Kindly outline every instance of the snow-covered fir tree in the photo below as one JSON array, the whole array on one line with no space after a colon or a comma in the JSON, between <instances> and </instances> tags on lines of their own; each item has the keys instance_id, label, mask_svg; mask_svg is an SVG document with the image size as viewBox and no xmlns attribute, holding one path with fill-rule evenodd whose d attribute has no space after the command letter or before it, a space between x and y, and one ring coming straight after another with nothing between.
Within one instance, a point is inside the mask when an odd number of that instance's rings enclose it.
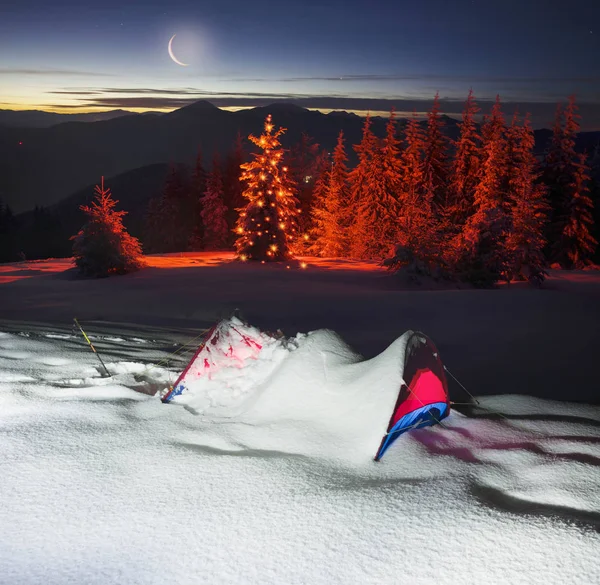
<instances>
[{"instance_id":1,"label":"snow-covered fir tree","mask_svg":"<svg viewBox=\"0 0 600 585\"><path fill-rule=\"evenodd\" d=\"M569 183L569 176L572 176L573 171L571 162L575 157L574 141L565 137L563 126L563 105L559 103L556 109L555 116L550 143L544 158L542 179L546 187L551 210L550 219L547 231L548 239L551 245L557 241L562 229L562 219L564 215L564 195L565 185Z\"/></svg>"},{"instance_id":2,"label":"snow-covered fir tree","mask_svg":"<svg viewBox=\"0 0 600 585\"><path fill-rule=\"evenodd\" d=\"M525 117L523 124L519 126L516 114L511 126L507 131L508 163L508 202L510 206L509 213L510 218L508 232L504 245L504 253L508 279L527 279L539 284L544 280L546 261L544 253L545 243L544 228L547 221L549 208L546 200L544 187L537 180L539 176L537 160L534 155L535 140L529 116Z\"/></svg>"},{"instance_id":3,"label":"snow-covered fir tree","mask_svg":"<svg viewBox=\"0 0 600 585\"><path fill-rule=\"evenodd\" d=\"M449 190L449 200L447 212L454 226L458 228L464 224L471 213L473 208L474 192L479 179L481 150L480 145L480 137L475 120L475 116L479 110L474 97L472 89L468 96L463 113L459 137L455 145L455 154L452 166Z\"/></svg>"},{"instance_id":4,"label":"snow-covered fir tree","mask_svg":"<svg viewBox=\"0 0 600 585\"><path fill-rule=\"evenodd\" d=\"M410 255L423 261L430 262L437 247L437 223L434 217L433 208L433 198L434 194L429 185L425 180L424 169L424 160L425 136L417 119L413 117L407 123L405 133L405 147L402 153L402 171L401 212L399 216L399 230L396 243L410 252Z\"/></svg>"},{"instance_id":5,"label":"snow-covered fir tree","mask_svg":"<svg viewBox=\"0 0 600 585\"><path fill-rule=\"evenodd\" d=\"M340 257L346 254L348 245L346 231L349 224L348 209L349 193L347 159L344 143L343 131L340 131L334 151L330 169L322 174L316 189L315 204L313 211L313 223L311 252L324 257Z\"/></svg>"},{"instance_id":6,"label":"snow-covered fir tree","mask_svg":"<svg viewBox=\"0 0 600 585\"><path fill-rule=\"evenodd\" d=\"M147 212L145 229L146 235L145 239L151 252L176 252L188 250L192 239L195 227L199 221L197 194L190 189L187 178L187 169L182 165L171 164L165 182L162 194L155 199L150 201Z\"/></svg>"},{"instance_id":7,"label":"snow-covered fir tree","mask_svg":"<svg viewBox=\"0 0 600 585\"><path fill-rule=\"evenodd\" d=\"M239 209L244 207L246 201L242 195L246 185L240 179L242 172L241 166L245 160L245 154L243 138L240 133L238 133L231 150L226 157L223 167L223 178L224 202L227 208L227 220L229 231L228 241L231 246L235 240L235 226L239 216Z\"/></svg>"},{"instance_id":8,"label":"snow-covered fir tree","mask_svg":"<svg viewBox=\"0 0 600 585\"><path fill-rule=\"evenodd\" d=\"M592 233L593 225L593 202L589 193L589 182L590 178L585 154L580 154L574 168L572 183L568 185L568 203L561 234L555 245L555 259L565 268L583 268L589 264L598 244Z\"/></svg>"},{"instance_id":9,"label":"snow-covered fir tree","mask_svg":"<svg viewBox=\"0 0 600 585\"><path fill-rule=\"evenodd\" d=\"M219 156L215 153L212 163L212 168L206 180L206 190L202 202L201 214L203 230L203 248L209 250L222 249L227 248L228 243L229 231L226 218L227 210L223 200L223 183Z\"/></svg>"},{"instance_id":10,"label":"snow-covered fir tree","mask_svg":"<svg viewBox=\"0 0 600 585\"><path fill-rule=\"evenodd\" d=\"M113 200L109 189L104 188L104 176L100 185L95 186L95 196L90 206L79 207L87 217L87 221L77 235L72 236L74 262L84 276L104 277L113 274L123 274L138 270L143 266L142 252L140 242L128 233L123 224L123 217L127 212L114 210L118 201Z\"/></svg>"},{"instance_id":11,"label":"snow-covered fir tree","mask_svg":"<svg viewBox=\"0 0 600 585\"><path fill-rule=\"evenodd\" d=\"M9 262L17 259L17 252L15 248L15 241L16 223L13 212L8 204L4 205L1 199L0 201L0 262Z\"/></svg>"},{"instance_id":12,"label":"snow-covered fir tree","mask_svg":"<svg viewBox=\"0 0 600 585\"><path fill-rule=\"evenodd\" d=\"M382 152L380 146L380 141L373 133L371 129L371 121L368 116L364 123L361 144L353 146L358 156L358 165L350 172L351 194L349 210L354 219L348 229L349 237L349 253L353 258L368 259L380 259L388 255L393 246L393 242L384 237L384 227L388 224L386 216L389 214L385 208L385 202L389 203L389 194L386 193L382 179Z\"/></svg>"},{"instance_id":13,"label":"snow-covered fir tree","mask_svg":"<svg viewBox=\"0 0 600 585\"><path fill-rule=\"evenodd\" d=\"M472 275L469 279L483 285L495 283L505 271L504 258L504 240L507 234L508 208L507 190L508 170L508 154L505 133L506 129L499 98L497 98L490 116L485 122L482 129L483 141L479 180L475 187L473 199L473 212L468 218L459 237L463 261L468 272Z\"/></svg>"},{"instance_id":14,"label":"snow-covered fir tree","mask_svg":"<svg viewBox=\"0 0 600 585\"><path fill-rule=\"evenodd\" d=\"M275 130L270 114L265 121L263 133L258 137L250 134L249 138L261 151L253 154L253 160L242 165L243 173L241 179L246 181L247 187L243 194L247 203L240 215L236 225L237 239L235 244L237 255L242 260L279 261L291 258L290 246L298 236L296 220L298 213L298 202L292 190L292 186L287 174L287 166L281 166L283 154L279 138L285 131L284 127Z\"/></svg>"},{"instance_id":15,"label":"snow-covered fir tree","mask_svg":"<svg viewBox=\"0 0 600 585\"><path fill-rule=\"evenodd\" d=\"M381 178L385 199L380 202L381 209L379 210L381 227L380 232L380 237L384 245L383 252L388 251L396 245L400 228L399 221L401 214L401 201L403 182L403 169L401 155L401 150L394 110L392 110L386 128L386 135L382 142L381 149Z\"/></svg>"},{"instance_id":16,"label":"snow-covered fir tree","mask_svg":"<svg viewBox=\"0 0 600 585\"><path fill-rule=\"evenodd\" d=\"M552 261L556 262L565 268L583 267L592 257L597 243L592 234L593 213L593 203L589 195L589 173L585 157L575 152L575 139L580 128L575 97L571 96L562 116L560 106L557 110L557 114L550 148L545 161L544 180L547 185L552 212L551 222L548 231L550 256Z\"/></svg>"},{"instance_id":17,"label":"snow-covered fir tree","mask_svg":"<svg viewBox=\"0 0 600 585\"><path fill-rule=\"evenodd\" d=\"M190 195L193 202L193 218L194 218L191 236L190 237L189 248L194 251L202 249L203 243L203 223L201 214L202 206L202 200L206 191L207 179L207 173L204 167L202 150L198 148L191 180L190 191Z\"/></svg>"},{"instance_id":18,"label":"snow-covered fir tree","mask_svg":"<svg viewBox=\"0 0 600 585\"><path fill-rule=\"evenodd\" d=\"M299 212L297 220L299 233L302 237L300 241L305 241L304 236L308 234L311 228L312 219L311 212L314 202L314 194L316 183L320 175L320 171L324 161L319 145L306 133L302 132L300 140L291 147L288 158L289 176L298 200Z\"/></svg>"},{"instance_id":19,"label":"snow-covered fir tree","mask_svg":"<svg viewBox=\"0 0 600 585\"><path fill-rule=\"evenodd\" d=\"M431 111L428 114L424 151L424 166L423 170L424 180L427 189L432 192L434 204L437 209L447 206L448 184L449 179L448 142L443 130L445 124L440 114L439 94L436 93Z\"/></svg>"},{"instance_id":20,"label":"snow-covered fir tree","mask_svg":"<svg viewBox=\"0 0 600 585\"><path fill-rule=\"evenodd\" d=\"M298 230L299 236L294 242L291 248L292 254L296 256L318 253L314 247L314 211L319 202L324 200L326 190L331 166L331 160L330 153L323 150L318 155L311 170L312 175L309 183L305 182L305 186L310 192L304 196L310 198L310 207L303 211L300 206L299 213ZM309 217L303 217L306 212ZM294 185L298 184L294 181Z\"/></svg>"}]
</instances>

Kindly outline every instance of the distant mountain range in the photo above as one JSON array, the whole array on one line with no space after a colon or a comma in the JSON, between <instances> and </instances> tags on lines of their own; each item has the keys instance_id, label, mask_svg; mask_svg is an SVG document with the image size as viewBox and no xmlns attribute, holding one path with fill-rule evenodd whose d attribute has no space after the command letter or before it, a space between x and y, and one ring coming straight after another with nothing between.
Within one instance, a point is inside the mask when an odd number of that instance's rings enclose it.
<instances>
[{"instance_id":1,"label":"distant mountain range","mask_svg":"<svg viewBox=\"0 0 600 585\"><path fill-rule=\"evenodd\" d=\"M55 114L44 112L20 112L0 111L0 198L18 213L37 206L50 206L97 182L101 176L110 177L152 165L173 162L192 163L201 148L207 164L215 150L223 154L230 150L238 133L246 138L250 133L259 134L266 115L271 112L275 124L289 129L283 137L283 147L292 146L305 132L326 150L333 150L339 130L344 130L348 152L352 160L353 152L351 146L361 140L363 119L355 114L343 112L322 113L286 103L233 112L222 110L206 101L200 101L166 114L151 113L135 114L120 110L98 114ZM580 134L578 148L591 150L600 140L600 132ZM386 119L374 117L373 130L379 136L384 136ZM536 131L537 149L543 149L550 134L547 130ZM455 138L458 132L457 120L446 118L448 137ZM108 182L116 198L122 200L125 195Z\"/></svg>"},{"instance_id":2,"label":"distant mountain range","mask_svg":"<svg viewBox=\"0 0 600 585\"><path fill-rule=\"evenodd\" d=\"M35 110L25 110L21 111L13 110L4 110L0 109L0 126L4 126L24 128L45 128L65 122L95 122L113 119L114 118L134 114L125 110L114 110L102 112L65 114Z\"/></svg>"}]
</instances>

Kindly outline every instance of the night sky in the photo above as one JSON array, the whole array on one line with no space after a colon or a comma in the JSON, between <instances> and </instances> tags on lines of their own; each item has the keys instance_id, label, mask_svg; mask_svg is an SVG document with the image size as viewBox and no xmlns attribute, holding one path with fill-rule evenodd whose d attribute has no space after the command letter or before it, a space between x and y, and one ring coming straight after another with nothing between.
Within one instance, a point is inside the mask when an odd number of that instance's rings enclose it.
<instances>
[{"instance_id":1,"label":"night sky","mask_svg":"<svg viewBox=\"0 0 600 585\"><path fill-rule=\"evenodd\" d=\"M0 108L75 111L121 108L134 110L171 109L204 98L222 107L256 106L284 98L314 108L387 111L392 103L401 111L425 111L438 90L447 113L459 112L470 86L484 105L499 92L508 107L532 111L537 125L550 125L556 102L575 92L582 107L584 127L600 129L600 0L415 0L407 1L305 0L301 2L258 0L230 0L224 1L180 0L143 2L72 0L2 0L0 15ZM183 68L170 59L166 46L174 33L173 50L178 59L190 65Z\"/></svg>"}]
</instances>

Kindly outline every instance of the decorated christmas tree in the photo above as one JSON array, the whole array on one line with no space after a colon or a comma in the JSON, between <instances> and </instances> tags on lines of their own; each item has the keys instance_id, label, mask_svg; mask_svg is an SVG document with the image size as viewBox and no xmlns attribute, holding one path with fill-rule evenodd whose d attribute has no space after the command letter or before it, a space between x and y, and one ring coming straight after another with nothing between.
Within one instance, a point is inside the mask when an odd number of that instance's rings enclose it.
<instances>
[{"instance_id":1,"label":"decorated christmas tree","mask_svg":"<svg viewBox=\"0 0 600 585\"><path fill-rule=\"evenodd\" d=\"M73 241L73 255L75 264L84 275L97 277L108 276L112 274L123 274L137 270L143 266L141 247L139 241L128 233L123 224L123 217L128 212L122 211L114 211L117 201L113 200L109 189L104 189L104 176L100 185L95 187L95 198L90 206L79 207L89 219L76 236L71 237Z\"/></svg>"},{"instance_id":2,"label":"decorated christmas tree","mask_svg":"<svg viewBox=\"0 0 600 585\"><path fill-rule=\"evenodd\" d=\"M263 134L258 137L250 134L249 138L261 151L253 154L253 160L240 166L244 171L241 178L248 185L243 194L247 202L245 208L241 211L236 226L237 239L235 245L238 258L242 260L275 261L287 260L291 257L290 246L297 235L297 226L298 204L293 192L290 180L287 175L287 167L282 165L283 152L279 138L285 132L284 128L275 129L269 114L265 121Z\"/></svg>"}]
</instances>

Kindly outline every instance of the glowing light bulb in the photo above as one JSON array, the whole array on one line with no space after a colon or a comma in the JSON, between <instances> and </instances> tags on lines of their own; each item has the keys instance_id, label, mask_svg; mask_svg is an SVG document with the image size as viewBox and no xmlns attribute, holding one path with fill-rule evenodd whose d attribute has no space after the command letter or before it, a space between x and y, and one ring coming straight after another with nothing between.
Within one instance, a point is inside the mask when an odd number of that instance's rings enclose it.
<instances>
[{"instance_id":1,"label":"glowing light bulb","mask_svg":"<svg viewBox=\"0 0 600 585\"><path fill-rule=\"evenodd\" d=\"M246 261L247 260L247 256L244 254L243 253L240 257L240 258L242 261Z\"/></svg>"},{"instance_id":2,"label":"glowing light bulb","mask_svg":"<svg viewBox=\"0 0 600 585\"><path fill-rule=\"evenodd\" d=\"M237 230L236 230L238 234L242 234L244 233L244 229L242 227L238 227Z\"/></svg>"}]
</instances>

